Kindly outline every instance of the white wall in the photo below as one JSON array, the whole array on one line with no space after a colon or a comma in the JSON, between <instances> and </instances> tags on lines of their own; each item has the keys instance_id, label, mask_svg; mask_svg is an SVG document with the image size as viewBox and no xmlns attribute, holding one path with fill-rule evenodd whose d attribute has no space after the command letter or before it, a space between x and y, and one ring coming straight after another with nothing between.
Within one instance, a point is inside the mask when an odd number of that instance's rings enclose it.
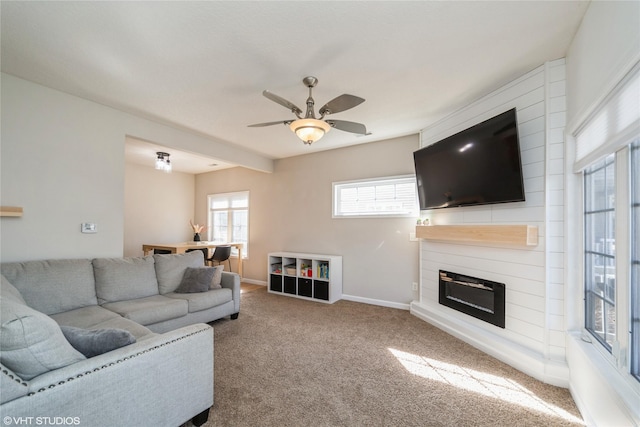
<instances>
[{"instance_id":1,"label":"white wall","mask_svg":"<svg viewBox=\"0 0 640 427\"><path fill-rule=\"evenodd\" d=\"M205 154L256 169L270 171L273 167L273 161L234 146L128 114L5 74L1 74L1 154L0 173L1 183L0 204L4 206L20 206L25 210L22 218L1 218L0 256L2 261L19 261L37 259L112 256L122 256L124 252L124 138L129 135L167 146ZM95 222L98 227L98 234L82 234L79 229L82 222Z\"/></svg>"},{"instance_id":2,"label":"white wall","mask_svg":"<svg viewBox=\"0 0 640 427\"><path fill-rule=\"evenodd\" d=\"M609 355L605 355L594 345L580 340L583 324L583 286L581 282L581 221L575 221L581 214L581 174L572 174L575 151L571 137L581 125L629 70L640 60L640 2L592 2L566 56L567 68L568 98L566 176L566 240L565 285L567 293L566 303L567 357L570 369L570 390L588 425L609 426L640 425L640 384L622 369L618 369Z\"/></svg>"},{"instance_id":3,"label":"white wall","mask_svg":"<svg viewBox=\"0 0 640 427\"><path fill-rule=\"evenodd\" d=\"M189 222L194 216L194 198L195 178L193 174L174 172L168 174L150 167L129 163L125 164L124 222L124 256L143 256L142 244L180 242L192 240L193 234Z\"/></svg>"},{"instance_id":4,"label":"white wall","mask_svg":"<svg viewBox=\"0 0 640 427\"><path fill-rule=\"evenodd\" d=\"M564 358L564 343L562 267L563 245L563 168L565 109L565 63L562 59L551 62L532 71L424 130L421 135L421 145L426 146L514 107L517 111L526 202L426 211L432 224L527 224L539 227L539 244L534 247L512 247L499 245L452 243L421 241L421 299L412 304L412 312L540 379L559 385L568 385L568 373ZM441 269L503 283L506 287L506 317L504 330L438 304L438 273Z\"/></svg>"},{"instance_id":5,"label":"white wall","mask_svg":"<svg viewBox=\"0 0 640 427\"><path fill-rule=\"evenodd\" d=\"M412 283L418 280L417 242L409 242L409 233L414 230L416 218L354 219L332 219L332 182L386 176L414 174L412 153L418 148L418 136L414 135L395 139L289 158L276 161L273 174L266 174L239 168L197 175L196 180L196 220L206 222L206 199L208 194L246 190L250 190L250 258L243 264L244 276L250 280L267 282L267 256L268 252L283 251L343 255L343 298L405 308L413 298Z\"/></svg>"}]
</instances>

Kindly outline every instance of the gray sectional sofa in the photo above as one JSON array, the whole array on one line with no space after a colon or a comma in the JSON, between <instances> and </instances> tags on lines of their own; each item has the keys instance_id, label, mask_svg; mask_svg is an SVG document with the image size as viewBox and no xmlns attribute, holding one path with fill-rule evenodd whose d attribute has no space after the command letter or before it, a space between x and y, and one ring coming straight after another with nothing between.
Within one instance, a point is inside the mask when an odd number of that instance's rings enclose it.
<instances>
[{"instance_id":1,"label":"gray sectional sofa","mask_svg":"<svg viewBox=\"0 0 640 427\"><path fill-rule=\"evenodd\" d=\"M143 257L32 261L2 264L0 355L0 414L17 421L26 420L40 425L71 424L86 426L144 425L176 427L190 420L197 425L203 424L213 403L213 329L205 323L227 316L238 318L240 298L240 278L236 273L221 272L219 288L199 292L177 293L187 270L204 271L204 258L200 250L185 254L172 254ZM83 353L87 346L100 349L97 355ZM118 343L119 337L124 335L130 340Z\"/></svg>"}]
</instances>

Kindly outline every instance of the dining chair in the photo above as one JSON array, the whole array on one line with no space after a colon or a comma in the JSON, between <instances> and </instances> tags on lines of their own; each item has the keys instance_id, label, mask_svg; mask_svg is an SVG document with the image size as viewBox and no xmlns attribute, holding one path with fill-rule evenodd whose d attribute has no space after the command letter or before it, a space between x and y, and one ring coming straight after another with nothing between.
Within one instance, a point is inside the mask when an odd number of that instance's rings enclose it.
<instances>
[{"instance_id":1,"label":"dining chair","mask_svg":"<svg viewBox=\"0 0 640 427\"><path fill-rule=\"evenodd\" d=\"M214 250L213 255L209 258L207 260L211 265L215 265L212 263L216 262L219 264L223 263L224 261L228 261L229 265L229 271L231 271L230 257L231 253L231 246L227 245L220 246L216 246Z\"/></svg>"}]
</instances>

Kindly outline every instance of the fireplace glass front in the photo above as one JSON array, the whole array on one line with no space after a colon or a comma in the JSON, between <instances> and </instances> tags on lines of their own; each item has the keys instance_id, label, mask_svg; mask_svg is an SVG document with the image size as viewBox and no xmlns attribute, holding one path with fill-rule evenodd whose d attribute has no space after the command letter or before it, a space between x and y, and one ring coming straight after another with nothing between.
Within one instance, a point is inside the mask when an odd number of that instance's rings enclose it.
<instances>
[{"instance_id":1,"label":"fireplace glass front","mask_svg":"<svg viewBox=\"0 0 640 427\"><path fill-rule=\"evenodd\" d=\"M505 328L505 285L500 283L440 270L439 273L439 303L502 328Z\"/></svg>"}]
</instances>

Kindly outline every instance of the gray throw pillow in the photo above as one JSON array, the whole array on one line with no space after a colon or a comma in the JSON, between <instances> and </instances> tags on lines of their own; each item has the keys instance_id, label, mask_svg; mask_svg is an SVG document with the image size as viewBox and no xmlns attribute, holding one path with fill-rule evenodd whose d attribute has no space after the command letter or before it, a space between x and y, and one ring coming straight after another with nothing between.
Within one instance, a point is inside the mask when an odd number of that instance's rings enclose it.
<instances>
[{"instance_id":1,"label":"gray throw pillow","mask_svg":"<svg viewBox=\"0 0 640 427\"><path fill-rule=\"evenodd\" d=\"M209 290L215 273L215 268L207 267L198 268L188 267L185 271L181 282L175 293L191 293L204 292Z\"/></svg>"},{"instance_id":2,"label":"gray throw pillow","mask_svg":"<svg viewBox=\"0 0 640 427\"><path fill-rule=\"evenodd\" d=\"M21 303L15 298L7 298L3 296L0 300L0 362L18 375L24 380L29 380L43 373L70 365L85 359L83 355L74 349L63 335L59 326L52 318Z\"/></svg>"},{"instance_id":3,"label":"gray throw pillow","mask_svg":"<svg viewBox=\"0 0 640 427\"><path fill-rule=\"evenodd\" d=\"M136 342L135 338L130 332L123 329L105 329L89 330L68 326L60 326L65 337L74 348L88 358L102 354Z\"/></svg>"}]
</instances>

